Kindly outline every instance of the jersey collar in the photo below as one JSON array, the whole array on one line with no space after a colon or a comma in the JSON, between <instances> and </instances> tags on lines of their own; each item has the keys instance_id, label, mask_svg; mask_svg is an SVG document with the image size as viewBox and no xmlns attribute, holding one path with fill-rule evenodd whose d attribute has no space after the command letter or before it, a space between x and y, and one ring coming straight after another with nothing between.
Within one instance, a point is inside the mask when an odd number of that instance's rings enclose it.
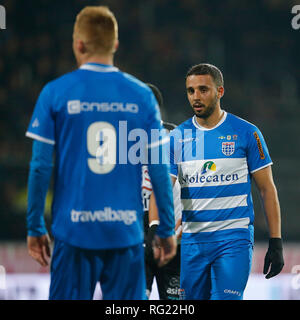
<instances>
[{"instance_id":1,"label":"jersey collar","mask_svg":"<svg viewBox=\"0 0 300 320\"><path fill-rule=\"evenodd\" d=\"M220 120L214 127L210 128L206 128L202 126L197 122L195 114L194 117L193 115L192 121L195 127L198 129L205 131L209 131L214 129L218 127L226 120L227 116L227 112L225 110L223 116Z\"/></svg>"},{"instance_id":2,"label":"jersey collar","mask_svg":"<svg viewBox=\"0 0 300 320\"><path fill-rule=\"evenodd\" d=\"M120 70L114 66L110 65L101 64L97 63L86 63L82 65L81 65L79 69L92 71L99 72L117 72Z\"/></svg>"}]
</instances>

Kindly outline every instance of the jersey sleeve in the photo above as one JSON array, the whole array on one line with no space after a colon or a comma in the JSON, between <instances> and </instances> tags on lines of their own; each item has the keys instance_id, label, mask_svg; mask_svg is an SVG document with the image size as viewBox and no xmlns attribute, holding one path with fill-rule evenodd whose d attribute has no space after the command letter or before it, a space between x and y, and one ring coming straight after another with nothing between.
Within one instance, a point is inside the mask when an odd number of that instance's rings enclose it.
<instances>
[{"instance_id":1,"label":"jersey sleeve","mask_svg":"<svg viewBox=\"0 0 300 320\"><path fill-rule=\"evenodd\" d=\"M52 101L53 97L51 93L49 83L42 90L39 96L36 104L34 110L33 114L26 133L26 136L37 140L43 142L54 145L55 143L55 129L54 118L52 108Z\"/></svg>"},{"instance_id":2,"label":"jersey sleeve","mask_svg":"<svg viewBox=\"0 0 300 320\"><path fill-rule=\"evenodd\" d=\"M248 134L248 141L247 158L248 166L250 173L253 173L270 165L272 165L272 161L265 141L263 136L259 129L257 127L253 127Z\"/></svg>"},{"instance_id":3,"label":"jersey sleeve","mask_svg":"<svg viewBox=\"0 0 300 320\"><path fill-rule=\"evenodd\" d=\"M32 159L30 163L30 167L28 179L28 194L27 217L26 215L27 223L28 236L40 236L47 233L45 225L44 216L44 209L46 196L51 177L52 169L52 158L55 146L35 140L34 139L32 149Z\"/></svg>"}]
</instances>

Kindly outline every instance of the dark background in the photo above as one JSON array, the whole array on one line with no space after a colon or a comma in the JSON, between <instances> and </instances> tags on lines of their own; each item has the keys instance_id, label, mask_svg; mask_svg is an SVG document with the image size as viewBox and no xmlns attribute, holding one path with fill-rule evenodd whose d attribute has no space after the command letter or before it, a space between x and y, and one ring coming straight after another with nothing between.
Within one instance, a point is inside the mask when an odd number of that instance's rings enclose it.
<instances>
[{"instance_id":1,"label":"dark background","mask_svg":"<svg viewBox=\"0 0 300 320\"><path fill-rule=\"evenodd\" d=\"M225 95L221 102L223 108L257 125L263 133L273 161L273 172L281 203L283 238L287 241L300 241L300 181L299 165L300 111L299 91L300 75L300 31L292 28L291 21L294 15L290 12L297 1L273 0L216 1L212 0L127 0L93 1L74 0L66 1L43 0L35 1L9 0L0 2L7 10L6 30L0 30L0 240L26 240L26 190L28 169L31 155L31 140L24 136L39 92L48 81L76 68L72 50L72 30L76 14L86 5L108 5L118 19L120 47L115 57L115 65L123 71L130 73L143 81L153 83L160 88L164 96L165 108L162 113L164 120L179 124L192 116L185 94L185 74L192 65L204 62L215 64L222 70L225 82ZM257 241L267 240L268 235L262 207L254 188L256 220L255 237ZM46 215L48 225L50 221L49 207L50 198L48 198Z\"/></svg>"}]
</instances>

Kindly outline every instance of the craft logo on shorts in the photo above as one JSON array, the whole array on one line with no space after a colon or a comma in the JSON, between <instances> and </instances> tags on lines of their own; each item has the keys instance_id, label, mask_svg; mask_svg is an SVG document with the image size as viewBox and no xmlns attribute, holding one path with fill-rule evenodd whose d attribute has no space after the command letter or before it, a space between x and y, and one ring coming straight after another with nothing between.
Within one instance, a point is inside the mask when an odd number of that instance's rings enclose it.
<instances>
[{"instance_id":1,"label":"craft logo on shorts","mask_svg":"<svg viewBox=\"0 0 300 320\"><path fill-rule=\"evenodd\" d=\"M4 6L0 5L0 29L6 29L6 11Z\"/></svg>"},{"instance_id":2,"label":"craft logo on shorts","mask_svg":"<svg viewBox=\"0 0 300 320\"><path fill-rule=\"evenodd\" d=\"M224 289L224 293L230 294L234 295L241 296L241 292L237 291L238 290Z\"/></svg>"},{"instance_id":3,"label":"craft logo on shorts","mask_svg":"<svg viewBox=\"0 0 300 320\"><path fill-rule=\"evenodd\" d=\"M266 158L265 157L262 146L259 136L257 133L258 132L255 132L253 133L256 140L260 156L260 160L261 158L262 160Z\"/></svg>"},{"instance_id":4,"label":"craft logo on shorts","mask_svg":"<svg viewBox=\"0 0 300 320\"><path fill-rule=\"evenodd\" d=\"M222 142L222 153L227 156L230 156L234 153L235 149L235 142L230 142L226 141L228 142Z\"/></svg>"}]
</instances>

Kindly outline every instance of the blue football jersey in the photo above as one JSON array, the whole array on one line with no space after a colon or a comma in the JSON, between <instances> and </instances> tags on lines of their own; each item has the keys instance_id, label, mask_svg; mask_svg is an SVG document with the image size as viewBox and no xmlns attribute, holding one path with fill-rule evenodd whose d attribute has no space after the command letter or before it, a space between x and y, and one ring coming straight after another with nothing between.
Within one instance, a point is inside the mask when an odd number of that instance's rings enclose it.
<instances>
[{"instance_id":1,"label":"blue football jersey","mask_svg":"<svg viewBox=\"0 0 300 320\"><path fill-rule=\"evenodd\" d=\"M160 114L155 97L149 87L132 76L122 72L115 67L93 63L86 63L76 70L48 83L41 92L35 107L26 136L54 145L56 159L54 187L54 196L52 206L52 224L51 229L53 236L74 246L93 249L120 248L135 245L143 241L143 226L142 222L143 206L141 195L141 163L136 144L140 131L144 130L145 141L140 142L140 147L146 147L151 129L162 130Z\"/></svg>"},{"instance_id":2,"label":"blue football jersey","mask_svg":"<svg viewBox=\"0 0 300 320\"><path fill-rule=\"evenodd\" d=\"M251 192L251 176L254 172L272 164L266 144L260 131L256 126L225 111L222 120L213 128L209 129L201 127L198 123L195 116L183 123L170 133L170 148L171 174L178 179L181 186L181 199L183 207L182 216L182 242L189 243L207 242L231 239L246 239L253 241L253 231L254 213Z\"/></svg>"}]
</instances>

